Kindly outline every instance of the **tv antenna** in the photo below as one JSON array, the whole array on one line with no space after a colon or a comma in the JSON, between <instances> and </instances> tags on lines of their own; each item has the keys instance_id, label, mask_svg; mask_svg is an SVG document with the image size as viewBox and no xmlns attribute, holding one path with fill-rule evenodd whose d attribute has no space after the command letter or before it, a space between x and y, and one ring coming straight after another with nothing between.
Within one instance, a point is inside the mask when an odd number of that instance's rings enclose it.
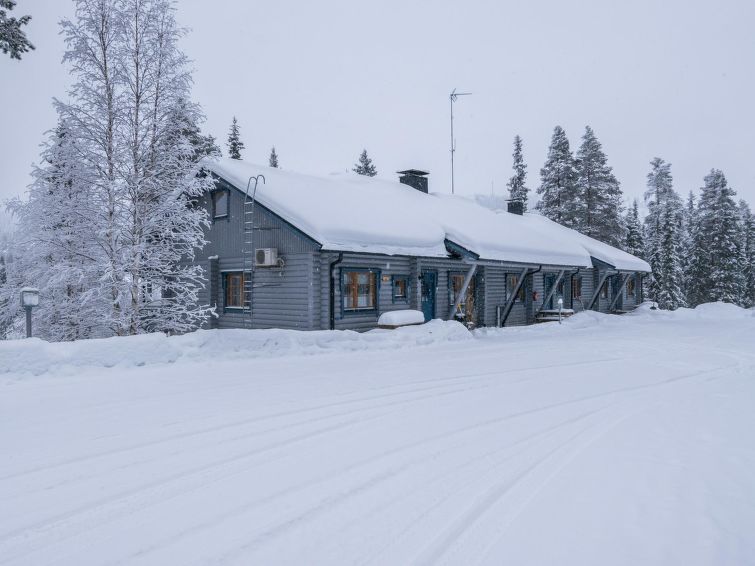
<instances>
[{"instance_id":1,"label":"tv antenna","mask_svg":"<svg viewBox=\"0 0 755 566\"><path fill-rule=\"evenodd\" d=\"M449 96L450 102L450 121L451 143L451 182L452 194L454 194L454 154L456 150L456 146L453 127L453 110L454 104L459 96L464 96L471 95L471 92L458 92L455 87Z\"/></svg>"}]
</instances>

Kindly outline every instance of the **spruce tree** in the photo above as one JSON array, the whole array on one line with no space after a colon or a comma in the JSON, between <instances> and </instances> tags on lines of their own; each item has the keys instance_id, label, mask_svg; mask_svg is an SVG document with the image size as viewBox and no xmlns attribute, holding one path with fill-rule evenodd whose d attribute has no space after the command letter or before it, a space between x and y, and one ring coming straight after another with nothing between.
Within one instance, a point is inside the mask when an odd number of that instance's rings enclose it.
<instances>
[{"instance_id":1,"label":"spruce tree","mask_svg":"<svg viewBox=\"0 0 755 566\"><path fill-rule=\"evenodd\" d=\"M743 280L742 297L741 305L745 307L755 307L755 216L751 211L749 206L744 200L739 201L740 223L741 228L740 245L741 266Z\"/></svg>"},{"instance_id":2,"label":"spruce tree","mask_svg":"<svg viewBox=\"0 0 755 566\"><path fill-rule=\"evenodd\" d=\"M246 148L240 138L240 129L236 118L234 115L229 132L227 143L230 158L239 160L243 157L241 152Z\"/></svg>"},{"instance_id":3,"label":"spruce tree","mask_svg":"<svg viewBox=\"0 0 755 566\"><path fill-rule=\"evenodd\" d=\"M358 162L354 165L353 171L358 174L373 177L377 175L377 170L372 161L368 156L366 148L364 149L360 155Z\"/></svg>"},{"instance_id":4,"label":"spruce tree","mask_svg":"<svg viewBox=\"0 0 755 566\"><path fill-rule=\"evenodd\" d=\"M278 160L278 156L276 152L275 146L273 146L269 157L269 166L273 168L277 168L279 167Z\"/></svg>"},{"instance_id":5,"label":"spruce tree","mask_svg":"<svg viewBox=\"0 0 755 566\"><path fill-rule=\"evenodd\" d=\"M576 160L577 182L577 192L582 202L575 228L586 235L616 247L621 247L624 240L624 230L622 220L622 194L619 183L614 175L600 144L592 129L587 125Z\"/></svg>"},{"instance_id":6,"label":"spruce tree","mask_svg":"<svg viewBox=\"0 0 755 566\"><path fill-rule=\"evenodd\" d=\"M683 212L683 226L682 247L684 251L682 258L682 267L684 275L684 293L687 300L688 304L692 304L693 292L692 288L694 279L691 275L692 266L694 263L694 255L695 251L694 244L698 224L696 202L694 192L690 190Z\"/></svg>"},{"instance_id":7,"label":"spruce tree","mask_svg":"<svg viewBox=\"0 0 755 566\"><path fill-rule=\"evenodd\" d=\"M559 126L555 126L546 161L540 171L541 183L537 190L542 199L537 203L537 208L543 216L568 227L576 228L581 212L580 208L581 204L576 186L576 172L574 164L574 160L565 131Z\"/></svg>"},{"instance_id":8,"label":"spruce tree","mask_svg":"<svg viewBox=\"0 0 755 566\"><path fill-rule=\"evenodd\" d=\"M686 304L684 289L683 247L684 237L684 213L681 200L673 189L673 181L669 163L657 157L651 161L651 169L647 176L647 188L644 195L648 211L644 227L646 255L653 271L648 279L648 295L664 309L675 309Z\"/></svg>"},{"instance_id":9,"label":"spruce tree","mask_svg":"<svg viewBox=\"0 0 755 566\"><path fill-rule=\"evenodd\" d=\"M31 16L27 15L21 17L17 19L8 16L6 10L9 11L13 10L16 4L15 0L0 0L0 50L14 59L21 60L21 54L25 53L35 48L27 38L24 31L21 28L29 23Z\"/></svg>"},{"instance_id":10,"label":"spruce tree","mask_svg":"<svg viewBox=\"0 0 755 566\"><path fill-rule=\"evenodd\" d=\"M643 258L645 254L642 225L639 216L637 199L635 199L632 207L628 210L624 221L626 234L624 250L637 257Z\"/></svg>"},{"instance_id":11,"label":"spruce tree","mask_svg":"<svg viewBox=\"0 0 755 566\"><path fill-rule=\"evenodd\" d=\"M737 304L742 304L742 275L739 248L739 238L741 234L739 223L739 211L734 198L736 193L728 184L724 174L719 170L713 169L704 179L704 185L697 210L697 225L693 246L692 263L690 267L691 287L691 304L696 305L707 302L720 301Z\"/></svg>"},{"instance_id":12,"label":"spruce tree","mask_svg":"<svg viewBox=\"0 0 755 566\"><path fill-rule=\"evenodd\" d=\"M650 291L653 298L661 309L673 310L687 305L684 295L684 276L681 259L683 253L682 242L682 213L677 199L667 198L661 206L660 216L661 220L661 228L658 233L650 261L653 273Z\"/></svg>"},{"instance_id":13,"label":"spruce tree","mask_svg":"<svg viewBox=\"0 0 755 566\"><path fill-rule=\"evenodd\" d=\"M529 190L526 186L527 166L524 162L522 150L522 138L517 134L514 139L513 166L514 174L507 183L509 190L510 199L519 201L523 203L524 211L528 210L527 209L528 194Z\"/></svg>"},{"instance_id":14,"label":"spruce tree","mask_svg":"<svg viewBox=\"0 0 755 566\"><path fill-rule=\"evenodd\" d=\"M197 162L204 157L221 157L221 151L214 136L202 134L201 130L197 121L199 108L196 105L182 99L177 101L175 108L171 109L170 114L170 121L173 126L173 132L175 132L174 140L177 144L181 140L187 140L192 149L191 160Z\"/></svg>"},{"instance_id":15,"label":"spruce tree","mask_svg":"<svg viewBox=\"0 0 755 566\"><path fill-rule=\"evenodd\" d=\"M53 341L69 340L109 335L101 315L108 310L107 300L98 293L101 264L104 258L96 243L96 211L92 205L97 191L88 183L87 169L78 161L81 152L68 124L62 120L52 133L42 155L43 163L34 169L34 182L30 188L27 202L13 201L10 205L24 234L14 266L12 288L16 289L26 286L38 287L43 299L35 311L36 325L36 336ZM16 302L8 302L10 307L16 307Z\"/></svg>"}]
</instances>

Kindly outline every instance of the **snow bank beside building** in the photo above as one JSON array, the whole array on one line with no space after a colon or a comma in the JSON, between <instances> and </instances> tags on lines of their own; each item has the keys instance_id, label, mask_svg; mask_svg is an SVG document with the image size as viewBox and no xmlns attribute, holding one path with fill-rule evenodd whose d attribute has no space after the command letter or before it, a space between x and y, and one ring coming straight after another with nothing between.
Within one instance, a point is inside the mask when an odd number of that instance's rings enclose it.
<instances>
[{"instance_id":1,"label":"snow bank beside building","mask_svg":"<svg viewBox=\"0 0 755 566\"><path fill-rule=\"evenodd\" d=\"M307 356L322 354L403 349L466 340L504 338L510 340L515 336L545 335L593 328L597 326L619 326L629 329L650 322L680 322L695 320L724 323L733 320L755 318L755 310L724 303L713 303L701 305L694 309L679 309L673 312L651 309L652 303L647 302L630 314L619 316L590 311L582 312L565 319L561 325L556 322L523 327L497 328L483 328L470 332L458 322L435 320L425 324L389 330L376 329L365 333L350 331L300 331L273 329L263 330L201 330L181 336L168 337L162 334L156 334L56 343L35 339L0 341L0 375L11 378L52 373L59 375L75 375L88 368L124 368L221 358L225 360Z\"/></svg>"},{"instance_id":2,"label":"snow bank beside building","mask_svg":"<svg viewBox=\"0 0 755 566\"><path fill-rule=\"evenodd\" d=\"M57 375L73 375L86 368L121 368L213 359L218 356L223 359L268 358L291 356L305 356L329 353L374 350L393 350L452 341L471 340L472 336L464 326L454 321L435 320L423 325L401 328L394 330L375 330L364 333L349 331L298 331L274 329L262 330L202 330L179 336L168 337L160 333L144 335L53 343L34 338L22 340L0 341L0 375L11 376L40 375L53 372Z\"/></svg>"}]
</instances>

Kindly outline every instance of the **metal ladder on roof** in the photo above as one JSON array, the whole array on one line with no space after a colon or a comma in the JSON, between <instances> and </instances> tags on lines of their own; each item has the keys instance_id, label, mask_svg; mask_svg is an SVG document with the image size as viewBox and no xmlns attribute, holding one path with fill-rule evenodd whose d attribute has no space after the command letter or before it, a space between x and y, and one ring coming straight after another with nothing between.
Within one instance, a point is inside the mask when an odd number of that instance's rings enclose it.
<instances>
[{"instance_id":1,"label":"metal ladder on roof","mask_svg":"<svg viewBox=\"0 0 755 566\"><path fill-rule=\"evenodd\" d=\"M252 328L253 317L252 308L252 300L254 273L254 269L256 258L256 251L254 245L254 213L256 198L257 187L260 179L265 183L265 178L261 174L254 177L250 177L248 181L245 194L244 205L243 232L244 232L243 251L243 302L244 326L248 328ZM254 185L252 189L252 181L254 181Z\"/></svg>"}]
</instances>

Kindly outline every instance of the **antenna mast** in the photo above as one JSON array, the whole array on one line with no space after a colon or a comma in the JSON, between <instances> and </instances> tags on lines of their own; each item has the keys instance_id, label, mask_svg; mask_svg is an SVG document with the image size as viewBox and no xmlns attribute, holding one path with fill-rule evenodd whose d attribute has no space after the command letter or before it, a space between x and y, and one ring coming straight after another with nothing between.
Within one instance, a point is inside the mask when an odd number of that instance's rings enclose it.
<instances>
[{"instance_id":1,"label":"antenna mast","mask_svg":"<svg viewBox=\"0 0 755 566\"><path fill-rule=\"evenodd\" d=\"M468 92L461 93L457 93L455 87L449 96L450 102L450 121L451 143L451 181L452 195L455 191L454 178L454 154L456 150L456 146L453 127L453 106L459 96L465 96L473 94Z\"/></svg>"}]
</instances>

